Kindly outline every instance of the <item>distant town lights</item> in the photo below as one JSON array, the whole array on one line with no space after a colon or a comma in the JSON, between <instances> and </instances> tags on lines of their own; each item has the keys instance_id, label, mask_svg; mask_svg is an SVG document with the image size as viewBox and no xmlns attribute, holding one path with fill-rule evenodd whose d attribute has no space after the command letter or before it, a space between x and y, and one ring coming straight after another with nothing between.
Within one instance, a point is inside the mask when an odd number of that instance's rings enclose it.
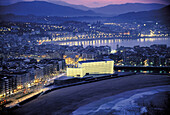
<instances>
[{"instance_id":1,"label":"distant town lights","mask_svg":"<svg viewBox=\"0 0 170 115\"><path fill-rule=\"evenodd\" d=\"M112 50L111 52L112 54L117 53L117 50Z\"/></svg>"}]
</instances>

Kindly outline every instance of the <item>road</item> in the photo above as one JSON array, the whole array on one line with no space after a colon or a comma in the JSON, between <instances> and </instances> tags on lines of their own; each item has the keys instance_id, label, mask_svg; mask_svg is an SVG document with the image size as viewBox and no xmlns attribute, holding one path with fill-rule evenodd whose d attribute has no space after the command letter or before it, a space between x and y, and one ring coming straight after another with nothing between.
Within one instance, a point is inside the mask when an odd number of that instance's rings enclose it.
<instances>
[{"instance_id":1,"label":"road","mask_svg":"<svg viewBox=\"0 0 170 115\"><path fill-rule=\"evenodd\" d=\"M75 86L59 89L51 92L40 97L25 104L20 108L14 110L12 114L23 115L23 114L30 115L34 115L38 114L45 115L62 114L67 115L71 113L75 110L81 106L85 105L94 101L96 101L105 97L111 96L122 93L126 91L128 91L136 89L141 89L141 88L157 86L166 85L170 84L170 76L164 75L151 75L141 74L139 75L135 75L118 78L105 80L86 84Z\"/></svg>"},{"instance_id":2,"label":"road","mask_svg":"<svg viewBox=\"0 0 170 115\"><path fill-rule=\"evenodd\" d=\"M13 107L17 105L19 103L32 97L42 92L44 92L53 88L54 87L45 87L36 92L30 94L19 99L18 99L13 102L6 105L4 106L9 107ZM64 75L66 74L64 73L61 74L50 79L49 81L51 81Z\"/></svg>"},{"instance_id":3,"label":"road","mask_svg":"<svg viewBox=\"0 0 170 115\"><path fill-rule=\"evenodd\" d=\"M67 73L63 73L61 74L56 76L48 80L49 81L56 80L54 79L58 78L62 76L65 76L66 74Z\"/></svg>"}]
</instances>

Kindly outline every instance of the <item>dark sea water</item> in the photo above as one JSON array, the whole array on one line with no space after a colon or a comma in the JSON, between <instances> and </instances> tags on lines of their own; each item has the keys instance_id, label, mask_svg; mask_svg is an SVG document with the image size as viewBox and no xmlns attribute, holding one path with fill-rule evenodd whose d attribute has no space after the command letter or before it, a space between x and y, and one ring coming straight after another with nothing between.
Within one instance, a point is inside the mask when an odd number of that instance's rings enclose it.
<instances>
[{"instance_id":1,"label":"dark sea water","mask_svg":"<svg viewBox=\"0 0 170 115\"><path fill-rule=\"evenodd\" d=\"M151 87L140 89L133 90L121 93L117 95L114 95L109 97L103 98L99 100L80 107L71 114L76 115L141 115L147 112L148 112L148 110L145 104L138 104L141 103L141 99L145 100L145 98L149 98L148 97L156 103L160 103L158 98L162 98L161 95L165 95L164 92L170 91L170 85L165 85L163 86L159 86ZM155 94L157 94L157 98L153 98Z\"/></svg>"},{"instance_id":2,"label":"dark sea water","mask_svg":"<svg viewBox=\"0 0 170 115\"><path fill-rule=\"evenodd\" d=\"M111 47L112 50L115 50L117 45L122 46L128 47L132 47L137 45L144 46L149 46L155 44L167 44L165 45L170 46L170 38L141 38L137 39L116 39L100 40L102 39L98 40L94 40L80 41L63 42L59 43L61 45L71 45L69 46L76 45L83 45L85 47L89 45L98 46L103 46L107 45Z\"/></svg>"}]
</instances>

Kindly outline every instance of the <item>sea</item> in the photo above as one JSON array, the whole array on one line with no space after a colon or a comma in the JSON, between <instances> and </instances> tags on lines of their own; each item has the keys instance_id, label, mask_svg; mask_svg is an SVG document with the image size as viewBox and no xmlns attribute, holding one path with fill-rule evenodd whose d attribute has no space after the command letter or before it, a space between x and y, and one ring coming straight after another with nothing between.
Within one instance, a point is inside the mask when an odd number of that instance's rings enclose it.
<instances>
[{"instance_id":1,"label":"sea","mask_svg":"<svg viewBox=\"0 0 170 115\"><path fill-rule=\"evenodd\" d=\"M156 94L158 94L164 92L170 91L170 85L167 85L163 86L159 86L151 87L140 89L133 90L125 92L115 95L103 98L97 101L95 101L86 105L80 107L76 110L72 112L72 115L141 115L147 113L148 111L147 106L146 108L145 104L139 104L139 99L144 98L148 98L148 96L152 96ZM157 99L153 101L157 101L160 99Z\"/></svg>"}]
</instances>

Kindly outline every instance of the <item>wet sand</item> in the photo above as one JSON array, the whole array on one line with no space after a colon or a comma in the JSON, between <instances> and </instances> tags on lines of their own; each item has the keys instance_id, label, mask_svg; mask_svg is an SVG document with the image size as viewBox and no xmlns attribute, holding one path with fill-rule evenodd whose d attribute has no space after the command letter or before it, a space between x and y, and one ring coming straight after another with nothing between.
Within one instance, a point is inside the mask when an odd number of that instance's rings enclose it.
<instances>
[{"instance_id":1,"label":"wet sand","mask_svg":"<svg viewBox=\"0 0 170 115\"><path fill-rule=\"evenodd\" d=\"M106 97L118 94L126 91L148 87L158 86L165 85L170 85L170 76L164 75L151 75L139 74L141 75L136 75L123 77L119 78L105 80L76 86L69 87L57 90L54 91L42 96L23 105L22 106L22 107L15 110L14 110L12 114L23 115L40 115L38 114L45 115L66 115L70 114L79 107L87 104L100 99Z\"/></svg>"}]
</instances>

